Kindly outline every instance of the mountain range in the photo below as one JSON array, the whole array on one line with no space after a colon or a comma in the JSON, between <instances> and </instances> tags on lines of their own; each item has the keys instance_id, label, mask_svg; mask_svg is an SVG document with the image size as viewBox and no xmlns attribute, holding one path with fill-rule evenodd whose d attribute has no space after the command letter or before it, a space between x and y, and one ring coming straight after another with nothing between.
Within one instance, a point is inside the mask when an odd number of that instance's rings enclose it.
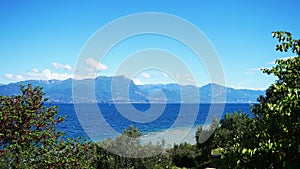
<instances>
[{"instance_id":1,"label":"mountain range","mask_svg":"<svg viewBox=\"0 0 300 169\"><path fill-rule=\"evenodd\" d=\"M124 76L114 76L112 77L100 76L93 79L73 80L75 79L59 80L29 80L13 83L0 85L0 95L8 96L20 94L19 85L26 85L30 83L33 86L41 86L51 102L66 103L86 103L90 102L109 103L130 103L128 102L141 103L154 102L159 103L163 102L174 103L219 103L223 102L230 103L253 103L257 102L257 98L266 92L262 90L236 89L227 87L212 83L199 87L188 85L182 85L173 83L171 84L154 84L136 85L132 80L127 78Z\"/></svg>"}]
</instances>

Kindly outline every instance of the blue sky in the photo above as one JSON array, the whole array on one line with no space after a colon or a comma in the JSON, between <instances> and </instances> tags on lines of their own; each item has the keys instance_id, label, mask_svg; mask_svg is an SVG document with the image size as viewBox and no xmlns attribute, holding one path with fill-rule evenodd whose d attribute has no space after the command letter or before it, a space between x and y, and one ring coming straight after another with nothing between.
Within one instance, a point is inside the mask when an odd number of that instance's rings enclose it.
<instances>
[{"instance_id":1,"label":"blue sky","mask_svg":"<svg viewBox=\"0 0 300 169\"><path fill-rule=\"evenodd\" d=\"M274 59L288 57L292 54L275 52L276 40L272 38L271 32L279 30L290 31L296 38L300 38L299 2L290 0L283 1L277 0L270 1L266 0L253 0L249 1L233 0L229 1L215 0L208 1L190 0L185 1L173 0L160 1L156 0L124 0L103 2L99 1L66 1L62 0L56 1L27 1L1 0L0 5L0 57L1 61L0 82L5 84L28 79L64 79L72 77L81 51L88 40L96 31L111 22L121 17L137 13L150 12L159 12L174 15L184 19L193 24L204 33L216 50L223 67L226 80L226 86L238 88L264 89L274 81L273 77L262 74L258 68L271 67ZM85 62L98 71L97 75L111 76L116 74L116 69L128 55L140 50L150 48L160 48L171 52L180 58L191 70L196 80L196 84L200 86L211 82L203 64L198 60L188 59L187 55L193 57L191 52L181 44L171 39L155 35L146 35L129 38L112 49L101 63L97 60L91 59ZM159 70L141 70L135 77L135 82L139 84L152 83L163 83L176 82L176 78L184 78L188 81L191 77L172 75Z\"/></svg>"}]
</instances>

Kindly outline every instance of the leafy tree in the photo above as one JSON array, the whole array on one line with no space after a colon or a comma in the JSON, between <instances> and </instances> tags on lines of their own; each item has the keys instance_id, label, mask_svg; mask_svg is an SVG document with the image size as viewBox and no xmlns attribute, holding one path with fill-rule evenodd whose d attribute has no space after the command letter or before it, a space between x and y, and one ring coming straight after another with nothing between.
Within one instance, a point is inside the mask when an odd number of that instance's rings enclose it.
<instances>
[{"instance_id":1,"label":"leafy tree","mask_svg":"<svg viewBox=\"0 0 300 169\"><path fill-rule=\"evenodd\" d=\"M138 138L143 135L138 129L131 125L128 129L124 129L122 134L114 139L108 139L94 145L94 150L95 154L94 155L93 163L94 167L99 168L112 168L110 169L117 168L165 168L171 165L171 161L167 153L162 153L164 149L164 143L154 145L151 143L143 145ZM144 156L148 153L149 157L141 157Z\"/></svg>"},{"instance_id":2,"label":"leafy tree","mask_svg":"<svg viewBox=\"0 0 300 169\"><path fill-rule=\"evenodd\" d=\"M48 99L43 97L44 93L41 87L33 87L29 84L27 87L23 86L20 87L21 91L21 95L13 96L0 96L0 168L57 168L76 167L80 167L82 162L84 159L84 151L89 148L87 144L79 140L70 139L66 140L63 139L64 134L56 129L56 125L63 122L64 118L60 116L57 116L57 107L49 105L46 108L45 103Z\"/></svg>"},{"instance_id":3,"label":"leafy tree","mask_svg":"<svg viewBox=\"0 0 300 169\"><path fill-rule=\"evenodd\" d=\"M220 127L215 131L214 140L215 143L217 147L220 147L224 149L224 150L231 149L233 144L245 144L250 145L254 141L251 135L251 130L255 130L254 121L254 119L250 118L247 114L240 112L236 112L232 113L226 113L225 117L224 118L220 120ZM234 140L232 139L235 138Z\"/></svg>"},{"instance_id":4,"label":"leafy tree","mask_svg":"<svg viewBox=\"0 0 300 169\"><path fill-rule=\"evenodd\" d=\"M264 73L276 75L275 76L279 79L267 89L266 96L262 96L258 99L259 104L254 107L253 112L258 116L257 125L259 127L257 137L259 141L258 146L250 151L249 152L263 159L263 167L276 168L300 166L300 46L300 40L293 39L292 34L288 32L272 32L273 37L277 38L280 43L276 46L276 50L287 52L290 50L295 56L285 60L280 59L276 61L276 66L270 69L263 69Z\"/></svg>"},{"instance_id":5,"label":"leafy tree","mask_svg":"<svg viewBox=\"0 0 300 169\"><path fill-rule=\"evenodd\" d=\"M211 154L211 150L216 147L216 146L213 141L215 131L218 127L218 120L215 118L214 118L211 124L208 128L202 127L204 126L199 126L196 132L196 144L198 149L200 149L202 155L203 161L209 161Z\"/></svg>"},{"instance_id":6,"label":"leafy tree","mask_svg":"<svg viewBox=\"0 0 300 169\"><path fill-rule=\"evenodd\" d=\"M295 56L285 60L281 59L276 60L276 65L270 69L263 69L263 73L275 75L278 78L275 83L270 86L266 91L266 95L258 98L259 103L253 106L252 111L256 117L252 120L236 115L236 117L225 117L222 123L217 139L220 142L227 142L221 146L227 148L222 158L221 168L299 168L300 164L300 77L300 55L299 51L300 40L293 39L292 34L288 32L272 32L273 37L277 38L279 42L275 49L284 52L291 51ZM223 134L227 140L221 137ZM242 126L241 122L246 122Z\"/></svg>"},{"instance_id":7,"label":"leafy tree","mask_svg":"<svg viewBox=\"0 0 300 169\"><path fill-rule=\"evenodd\" d=\"M236 112L232 113L227 113L224 118L220 120L220 127L216 129L214 136L213 141L216 146L217 147L222 149L221 154L222 152L222 159L214 161L221 167L227 168L228 166L231 168L242 168L242 166L248 168L253 168L252 164L256 164L254 163L258 161L248 162L249 158L245 157L243 153L245 147L253 148L257 141L255 136L257 129L255 125L255 119L248 117L248 115L241 112ZM246 165L243 159L246 158L247 163Z\"/></svg>"},{"instance_id":8,"label":"leafy tree","mask_svg":"<svg viewBox=\"0 0 300 169\"><path fill-rule=\"evenodd\" d=\"M142 132L137 128L135 128L132 124L131 126L130 124L129 129L126 129L126 127L123 131L123 135L128 136L126 137L138 138L142 136Z\"/></svg>"},{"instance_id":9,"label":"leafy tree","mask_svg":"<svg viewBox=\"0 0 300 169\"><path fill-rule=\"evenodd\" d=\"M170 154L173 164L178 167L195 168L199 159L199 157L201 154L197 151L197 147L194 145L193 145L186 143L182 143L178 145L175 144L168 152Z\"/></svg>"},{"instance_id":10,"label":"leafy tree","mask_svg":"<svg viewBox=\"0 0 300 169\"><path fill-rule=\"evenodd\" d=\"M187 143L183 143L178 145L175 144L172 148L168 150L168 153L172 160L172 162L176 167L199 168L204 168L210 166L211 166L211 152L213 148L215 148L216 144L214 142L214 133L215 131L218 127L218 119L214 118L210 126L199 126L197 129L195 137L196 141L196 145L192 145Z\"/></svg>"}]
</instances>

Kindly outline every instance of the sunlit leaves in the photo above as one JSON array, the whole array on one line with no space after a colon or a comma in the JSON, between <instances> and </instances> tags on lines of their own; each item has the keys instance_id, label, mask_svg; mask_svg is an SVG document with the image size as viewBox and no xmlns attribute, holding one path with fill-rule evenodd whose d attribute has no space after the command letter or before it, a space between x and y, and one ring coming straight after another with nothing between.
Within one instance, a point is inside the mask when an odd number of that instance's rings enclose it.
<instances>
[{"instance_id":1,"label":"sunlit leaves","mask_svg":"<svg viewBox=\"0 0 300 169\"><path fill-rule=\"evenodd\" d=\"M279 32L272 32L272 36L275 38L277 38L280 43L281 44L276 45L276 50L278 50L282 52L287 52L290 48L292 51L292 52L297 54L298 56L300 53L299 47L300 43L300 40L297 40L293 39L292 34L289 32L277 31Z\"/></svg>"}]
</instances>

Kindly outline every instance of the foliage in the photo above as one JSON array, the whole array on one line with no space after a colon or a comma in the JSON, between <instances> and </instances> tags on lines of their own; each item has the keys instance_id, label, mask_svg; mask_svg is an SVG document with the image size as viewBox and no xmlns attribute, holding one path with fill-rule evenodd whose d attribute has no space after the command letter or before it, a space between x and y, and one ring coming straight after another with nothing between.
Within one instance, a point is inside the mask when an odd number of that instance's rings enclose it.
<instances>
[{"instance_id":1,"label":"foliage","mask_svg":"<svg viewBox=\"0 0 300 169\"><path fill-rule=\"evenodd\" d=\"M204 168L211 165L211 150L216 146L213 142L213 138L215 129L218 127L218 120L214 117L213 121L210 126L204 127L206 126L199 126L197 129L196 135L195 137L196 141L196 145L192 145L188 143L174 144L174 146L168 150L166 150L172 161L173 162L171 163L177 167L188 168Z\"/></svg>"},{"instance_id":2,"label":"foliage","mask_svg":"<svg viewBox=\"0 0 300 169\"><path fill-rule=\"evenodd\" d=\"M44 105L48 98L43 98L44 94L41 87L33 87L29 84L27 87L23 86L20 87L22 94L15 96L1 96L0 99L0 168L49 168L76 167L80 167L82 162L84 159L84 150L88 149L88 145L84 142L72 139L66 140L62 139L64 134L56 129L56 125L63 122L64 118L57 115L57 107L49 105L48 108Z\"/></svg>"},{"instance_id":3,"label":"foliage","mask_svg":"<svg viewBox=\"0 0 300 169\"><path fill-rule=\"evenodd\" d=\"M201 152L203 161L209 161L211 154L211 150L216 147L215 143L214 142L214 137L215 131L218 127L218 120L215 118L214 118L211 124L208 128L202 127L204 126L199 126L196 132L196 143L197 147Z\"/></svg>"},{"instance_id":4,"label":"foliage","mask_svg":"<svg viewBox=\"0 0 300 169\"><path fill-rule=\"evenodd\" d=\"M175 144L172 149L171 149L167 152L170 154L173 164L178 167L182 167L191 168L196 166L197 164L197 162L201 154L199 154L195 145L193 145L186 143L182 143L178 145Z\"/></svg>"},{"instance_id":5,"label":"foliage","mask_svg":"<svg viewBox=\"0 0 300 169\"><path fill-rule=\"evenodd\" d=\"M292 38L294 37L292 35L290 32L276 31L278 32L272 32L272 34L273 38L277 38L280 43L281 44L276 45L276 51L286 52L291 49L293 53L294 53L299 56L300 54L300 39L297 40Z\"/></svg>"},{"instance_id":6,"label":"foliage","mask_svg":"<svg viewBox=\"0 0 300 169\"><path fill-rule=\"evenodd\" d=\"M169 154L165 152L163 142L155 145L151 143L143 145L139 138L142 134L138 129L130 125L128 129L124 129L123 134L114 139L109 139L99 143L88 143L81 139L64 138L64 134L57 129L56 125L64 121L63 117L57 115L58 111L56 106L48 105L44 105L48 98L43 98L44 94L41 87L33 87L29 84L27 87L21 86L21 95L13 96L0 96L0 168L92 168L177 168L173 165ZM144 154L149 154L149 157L144 158L140 158L136 152ZM157 154L154 156L150 155Z\"/></svg>"},{"instance_id":7,"label":"foliage","mask_svg":"<svg viewBox=\"0 0 300 169\"><path fill-rule=\"evenodd\" d=\"M141 133L138 129L131 125L128 129L124 129L123 133L114 139L108 139L98 143L88 143L80 139L64 139L64 134L56 129L56 125L64 121L63 117L57 116L57 107L51 105L45 106L47 98L43 98L44 94L41 87L21 86L22 95L14 96L0 96L0 168L129 168L201 168L208 165L217 164L219 168L296 168L300 166L300 49L300 40L294 40L290 32L273 32L272 34L279 42L275 49L284 52L292 51L296 56L284 60L276 60L276 65L270 69L262 69L265 74L272 74L279 79L267 89L265 95L258 98L259 103L253 106L252 111L255 118L251 118L240 112L228 113L219 123L215 118L210 126L200 126L196 133L196 146L185 143L177 145L167 151L163 142L155 144L143 144L140 139ZM212 149L218 149L221 154L221 159L212 159L211 155Z\"/></svg>"},{"instance_id":8,"label":"foliage","mask_svg":"<svg viewBox=\"0 0 300 169\"><path fill-rule=\"evenodd\" d=\"M293 53L297 55L286 60L281 60L283 59L276 60L276 66L270 69L264 69L263 71L268 74L273 74L279 79L267 89L266 96L258 98L259 104L253 108L253 112L259 117L257 121L258 131L257 138L259 142L257 147L248 152L264 159L264 165L271 168L292 167L296 165L300 165L300 154L299 150L300 144L300 72L300 52L299 50L300 40L293 39L292 34L288 32L273 32L273 37L277 38L280 43L276 46L276 50L288 52L291 49Z\"/></svg>"},{"instance_id":9,"label":"foliage","mask_svg":"<svg viewBox=\"0 0 300 169\"><path fill-rule=\"evenodd\" d=\"M138 138L142 135L140 131L132 125L128 129L124 129L122 134L114 139L108 139L98 143L94 144L93 164L95 168L152 168L166 168L172 165L170 160L168 154L164 153L164 143L154 145L151 143L144 145L141 142ZM146 154L149 157L145 157Z\"/></svg>"},{"instance_id":10,"label":"foliage","mask_svg":"<svg viewBox=\"0 0 300 169\"><path fill-rule=\"evenodd\" d=\"M219 167L226 167L230 166L230 168L242 168L244 167L249 168L253 168L254 160L252 164L248 158L244 156L243 152L245 147L253 147L256 141L255 134L256 132L255 119L248 117L248 115L241 112L236 112L232 113L227 113L224 118L220 122L220 127L216 129L214 136L214 142L218 148L223 150L221 151L222 159L220 160L215 160ZM245 160L247 163L246 165Z\"/></svg>"},{"instance_id":11,"label":"foliage","mask_svg":"<svg viewBox=\"0 0 300 169\"><path fill-rule=\"evenodd\" d=\"M276 60L276 65L270 69L262 69L265 74L273 74L279 79L266 90L266 95L258 98L259 104L253 106L252 111L256 117L252 120L241 115L226 116L221 122L221 127L217 132L215 139L220 143L226 143L218 145L226 149L220 162L220 168L296 168L300 166L300 79L300 59L299 48L300 40L293 39L292 34L288 32L273 32L272 36L278 39L279 43L276 47L276 50L287 52L291 49L291 52L298 55L285 60L281 59Z\"/></svg>"},{"instance_id":12,"label":"foliage","mask_svg":"<svg viewBox=\"0 0 300 169\"><path fill-rule=\"evenodd\" d=\"M252 136L250 135L252 130L255 130L254 121L254 119L248 117L248 115L244 113L240 112L235 112L233 113L226 113L225 117L222 119L220 121L221 126L217 129L215 133L214 140L216 147L221 147L225 150L228 150L232 148L232 145L236 144L240 144L251 145L254 141Z\"/></svg>"},{"instance_id":13,"label":"foliage","mask_svg":"<svg viewBox=\"0 0 300 169\"><path fill-rule=\"evenodd\" d=\"M137 128L136 128L132 125L131 124L127 130L126 128L124 129L122 134L125 136L133 138L137 138L136 139L142 136L142 132Z\"/></svg>"}]
</instances>

